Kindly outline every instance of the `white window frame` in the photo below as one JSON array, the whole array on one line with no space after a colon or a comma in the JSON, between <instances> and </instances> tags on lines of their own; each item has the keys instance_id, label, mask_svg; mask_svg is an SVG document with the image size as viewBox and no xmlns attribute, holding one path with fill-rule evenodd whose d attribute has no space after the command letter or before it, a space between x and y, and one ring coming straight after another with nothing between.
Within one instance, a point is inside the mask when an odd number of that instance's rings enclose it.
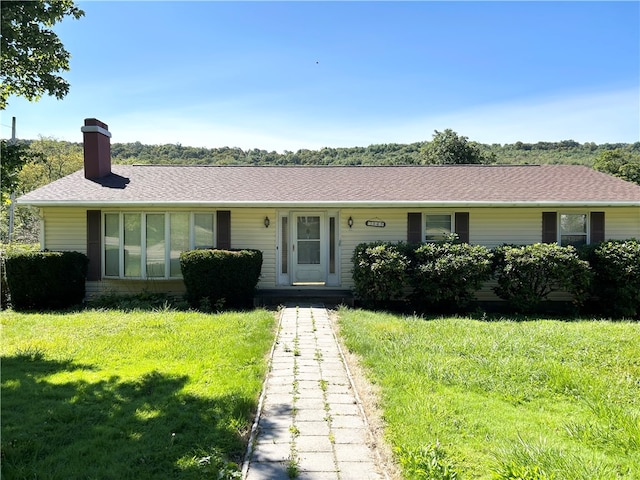
<instances>
[{"instance_id":1,"label":"white window frame","mask_svg":"<svg viewBox=\"0 0 640 480\"><path fill-rule=\"evenodd\" d=\"M585 240L585 245L590 245L590 232L591 228L590 223L590 212L558 212L558 223L557 228L558 236L557 241L558 245L563 246L562 240L563 236L584 236ZM563 232L562 227L562 216L579 216L581 215L585 217L585 232Z\"/></svg>"},{"instance_id":2,"label":"white window frame","mask_svg":"<svg viewBox=\"0 0 640 480\"><path fill-rule=\"evenodd\" d=\"M172 214L189 214L189 250L195 249L195 214L212 215L212 230L213 246L217 245L216 216L216 211L103 211L101 221L101 277L107 279L146 280L168 280L181 279L183 275L175 276L170 276L170 269L171 252L170 243L170 219ZM146 218L148 214L164 215L165 269L165 276L147 276L146 267L147 254L146 249ZM124 271L124 223L123 219L125 215L139 215L141 235L140 241L141 247L141 275L135 277L125 276ZM118 215L118 259L119 263L118 268L119 273L117 276L111 275L106 275L105 249L106 215Z\"/></svg>"}]
</instances>

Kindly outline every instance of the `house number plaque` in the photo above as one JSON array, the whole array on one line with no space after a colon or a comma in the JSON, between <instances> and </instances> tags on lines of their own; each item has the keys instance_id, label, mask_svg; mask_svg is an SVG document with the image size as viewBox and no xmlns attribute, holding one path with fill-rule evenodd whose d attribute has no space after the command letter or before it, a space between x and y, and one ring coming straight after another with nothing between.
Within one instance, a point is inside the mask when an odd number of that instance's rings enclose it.
<instances>
[{"instance_id":1,"label":"house number plaque","mask_svg":"<svg viewBox=\"0 0 640 480\"><path fill-rule=\"evenodd\" d=\"M365 225L371 227L376 227L383 228L387 225L386 224L384 221L378 220L367 220L365 223Z\"/></svg>"}]
</instances>

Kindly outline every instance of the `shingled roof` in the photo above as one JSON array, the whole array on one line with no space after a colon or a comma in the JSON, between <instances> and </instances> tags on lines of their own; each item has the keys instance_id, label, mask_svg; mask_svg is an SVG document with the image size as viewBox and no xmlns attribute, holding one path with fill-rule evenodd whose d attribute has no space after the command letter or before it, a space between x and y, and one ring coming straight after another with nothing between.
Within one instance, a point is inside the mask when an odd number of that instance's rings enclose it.
<instances>
[{"instance_id":1,"label":"shingled roof","mask_svg":"<svg viewBox=\"0 0 640 480\"><path fill-rule=\"evenodd\" d=\"M20 204L37 206L70 205L98 207L133 205L140 206L334 206L487 206L532 205L559 206L582 205L602 206L613 205L640 206L640 186L596 171L584 166L564 165L484 165L426 166L191 166L113 165L109 175L96 179L86 179L80 171L26 194L18 200Z\"/></svg>"}]
</instances>

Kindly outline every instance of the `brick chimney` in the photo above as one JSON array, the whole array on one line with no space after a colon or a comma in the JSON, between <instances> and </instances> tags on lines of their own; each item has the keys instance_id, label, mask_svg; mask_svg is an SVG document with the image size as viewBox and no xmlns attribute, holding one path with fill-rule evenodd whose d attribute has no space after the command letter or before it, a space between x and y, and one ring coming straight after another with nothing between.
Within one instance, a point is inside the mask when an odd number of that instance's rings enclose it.
<instances>
[{"instance_id":1,"label":"brick chimney","mask_svg":"<svg viewBox=\"0 0 640 480\"><path fill-rule=\"evenodd\" d=\"M84 120L84 126L80 129L83 133L84 147L84 170L85 178L90 179L97 179L111 174L110 141L111 134L108 130L108 125L94 118L90 118Z\"/></svg>"}]
</instances>

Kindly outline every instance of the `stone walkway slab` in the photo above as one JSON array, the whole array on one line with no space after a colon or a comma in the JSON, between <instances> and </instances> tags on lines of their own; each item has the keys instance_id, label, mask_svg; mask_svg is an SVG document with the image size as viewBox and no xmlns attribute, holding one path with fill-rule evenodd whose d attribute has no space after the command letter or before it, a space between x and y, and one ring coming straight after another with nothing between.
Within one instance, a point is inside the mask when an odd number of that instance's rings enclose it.
<instances>
[{"instance_id":1,"label":"stone walkway slab","mask_svg":"<svg viewBox=\"0 0 640 480\"><path fill-rule=\"evenodd\" d=\"M379 462L364 413L331 324L327 310L322 306L298 306L284 308L281 313L278 335L272 351L269 373L265 382L242 472L244 480L273 480L293 478L315 480L380 480L388 478Z\"/></svg>"}]
</instances>

